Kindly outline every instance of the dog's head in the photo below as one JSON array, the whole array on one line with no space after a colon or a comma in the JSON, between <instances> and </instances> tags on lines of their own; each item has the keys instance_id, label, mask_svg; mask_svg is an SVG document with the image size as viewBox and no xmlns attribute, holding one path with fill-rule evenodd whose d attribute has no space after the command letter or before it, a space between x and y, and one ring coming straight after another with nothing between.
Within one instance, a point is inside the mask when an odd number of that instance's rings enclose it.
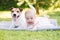
<instances>
[{"instance_id":1,"label":"dog's head","mask_svg":"<svg viewBox=\"0 0 60 40\"><path fill-rule=\"evenodd\" d=\"M19 8L16 8L12 7L11 9L10 7L11 14L14 21L16 21L17 17L18 19L19 17L20 16L23 9Z\"/></svg>"}]
</instances>

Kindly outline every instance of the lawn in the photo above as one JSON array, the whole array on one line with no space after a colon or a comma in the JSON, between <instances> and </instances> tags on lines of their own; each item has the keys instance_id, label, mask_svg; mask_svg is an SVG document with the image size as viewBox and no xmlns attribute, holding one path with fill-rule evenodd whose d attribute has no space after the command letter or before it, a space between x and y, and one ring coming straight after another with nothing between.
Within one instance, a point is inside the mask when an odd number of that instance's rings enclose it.
<instances>
[{"instance_id":1,"label":"lawn","mask_svg":"<svg viewBox=\"0 0 60 40\"><path fill-rule=\"evenodd\" d=\"M52 30L48 31L44 30L40 31L26 31L28 30L22 31L13 31L9 30L11 31L5 30L0 30L0 40L60 40L60 31L59 30L57 31L58 30L54 31Z\"/></svg>"},{"instance_id":2,"label":"lawn","mask_svg":"<svg viewBox=\"0 0 60 40\"><path fill-rule=\"evenodd\" d=\"M41 31L27 31L27 30L23 30L21 31L21 30L17 31L16 30L13 31L13 30L0 30L0 40L60 40L60 30L49 30L48 32L47 30L41 30ZM52 14L49 14L51 16L51 18L56 18L58 20L58 25L60 25L60 16L59 15L56 15L56 13L54 14L52 13ZM10 21L11 20L11 18L0 18L0 21ZM57 12L57 14L60 14ZM52 15L53 15L53 16Z\"/></svg>"}]
</instances>

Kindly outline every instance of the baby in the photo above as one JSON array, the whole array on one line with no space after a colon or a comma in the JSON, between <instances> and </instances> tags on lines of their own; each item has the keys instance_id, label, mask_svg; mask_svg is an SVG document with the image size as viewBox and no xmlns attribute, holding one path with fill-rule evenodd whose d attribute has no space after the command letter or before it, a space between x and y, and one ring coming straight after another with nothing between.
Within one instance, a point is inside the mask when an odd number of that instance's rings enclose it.
<instances>
[{"instance_id":1,"label":"baby","mask_svg":"<svg viewBox=\"0 0 60 40\"><path fill-rule=\"evenodd\" d=\"M51 24L49 19L44 17L38 17L36 16L36 12L31 9L30 9L26 11L25 14L26 21L27 25L27 29L30 30L38 30L46 28L51 28L56 27L52 24Z\"/></svg>"},{"instance_id":2,"label":"baby","mask_svg":"<svg viewBox=\"0 0 60 40\"><path fill-rule=\"evenodd\" d=\"M35 27L37 23L38 23L36 19L36 15L35 11L31 10L33 9L29 9L25 12L25 16L27 24L27 28L30 30L35 30L37 28Z\"/></svg>"}]
</instances>

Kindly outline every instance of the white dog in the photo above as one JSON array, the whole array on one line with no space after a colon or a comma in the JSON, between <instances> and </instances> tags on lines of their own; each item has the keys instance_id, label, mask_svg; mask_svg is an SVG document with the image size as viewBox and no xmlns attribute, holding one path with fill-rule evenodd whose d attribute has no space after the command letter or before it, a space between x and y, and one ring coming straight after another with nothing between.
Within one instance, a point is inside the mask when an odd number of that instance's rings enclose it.
<instances>
[{"instance_id":1,"label":"white dog","mask_svg":"<svg viewBox=\"0 0 60 40\"><path fill-rule=\"evenodd\" d=\"M24 27L26 27L25 17L24 16L24 12L21 12L24 10L20 8L10 8L11 12L12 20L12 25L8 28L17 28L24 29Z\"/></svg>"}]
</instances>

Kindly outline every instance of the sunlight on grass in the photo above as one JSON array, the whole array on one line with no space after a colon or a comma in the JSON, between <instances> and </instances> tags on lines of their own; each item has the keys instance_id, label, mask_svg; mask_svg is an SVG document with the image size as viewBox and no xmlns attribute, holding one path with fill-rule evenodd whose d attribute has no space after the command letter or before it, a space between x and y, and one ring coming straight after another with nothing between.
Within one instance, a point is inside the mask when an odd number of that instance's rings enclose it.
<instances>
[{"instance_id":1,"label":"sunlight on grass","mask_svg":"<svg viewBox=\"0 0 60 40\"><path fill-rule=\"evenodd\" d=\"M0 18L0 21L11 21L13 19L11 18Z\"/></svg>"},{"instance_id":2,"label":"sunlight on grass","mask_svg":"<svg viewBox=\"0 0 60 40\"><path fill-rule=\"evenodd\" d=\"M10 11L0 11L0 18L11 18L11 14Z\"/></svg>"}]
</instances>

